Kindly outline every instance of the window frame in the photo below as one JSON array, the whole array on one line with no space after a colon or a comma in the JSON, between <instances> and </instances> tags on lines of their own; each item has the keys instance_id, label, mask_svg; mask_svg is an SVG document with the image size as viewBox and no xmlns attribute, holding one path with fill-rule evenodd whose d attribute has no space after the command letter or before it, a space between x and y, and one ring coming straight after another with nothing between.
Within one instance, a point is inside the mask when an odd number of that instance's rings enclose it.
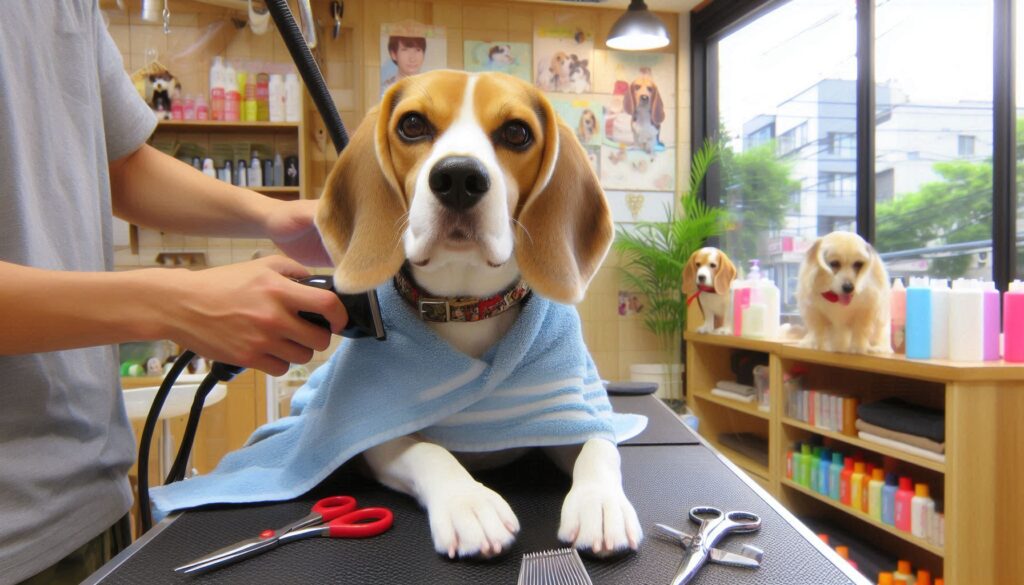
<instances>
[{"instance_id":1,"label":"window frame","mask_svg":"<svg viewBox=\"0 0 1024 585\"><path fill-rule=\"evenodd\" d=\"M1018 195L1016 185L1016 99L1015 92L1016 0L993 0L993 49L993 182L992 275L997 287L1004 292L1013 278L1024 278L1024 274L1016 274ZM705 140L715 137L719 122L718 41L770 11L785 4L788 0L737 0L730 2L709 2L691 14L691 144L703 144ZM856 217L858 234L874 244L876 219L875 132L877 118L875 92L875 0L857 0L856 156L857 188ZM708 205L721 206L721 176L716 164L707 174L701 196ZM718 245L717 237L708 244Z\"/></svg>"}]
</instances>

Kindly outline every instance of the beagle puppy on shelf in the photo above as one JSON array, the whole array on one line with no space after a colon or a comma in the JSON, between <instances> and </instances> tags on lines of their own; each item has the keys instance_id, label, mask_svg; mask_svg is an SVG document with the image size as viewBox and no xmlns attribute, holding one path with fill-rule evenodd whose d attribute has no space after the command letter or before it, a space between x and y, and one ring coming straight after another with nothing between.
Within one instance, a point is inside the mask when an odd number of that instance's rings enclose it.
<instances>
[{"instance_id":1,"label":"beagle puppy on shelf","mask_svg":"<svg viewBox=\"0 0 1024 585\"><path fill-rule=\"evenodd\" d=\"M559 303L578 303L609 249L614 231L610 211L602 189L573 130L563 123L541 91L514 77L499 73L472 74L444 69L402 79L386 92L380 105L369 112L328 177L316 220L336 267L334 282L339 292L354 293L368 290L395 278L396 287L429 291L431 296L486 299L507 290L511 305L485 318L456 319L451 309L436 322L421 305L421 317L442 339L460 351L478 359L510 330L522 310L520 282L536 294ZM519 454L503 452L455 454L412 433L370 448L362 454L381 483L416 498L427 511L436 552L452 557L492 556L508 550L520 527L514 513L502 497L473 478L464 463L495 465ZM637 549L643 533L635 511L623 492L618 449L613 441L593 438L580 445L545 448L572 477L572 487L563 504L558 538L599 556Z\"/></svg>"},{"instance_id":2,"label":"beagle puppy on shelf","mask_svg":"<svg viewBox=\"0 0 1024 585\"><path fill-rule=\"evenodd\" d=\"M698 302L704 316L704 323L696 330L701 333L713 333L731 334L732 329L730 285L737 275L736 268L724 252L714 247L705 247L693 252L684 267L682 289L689 306L694 300Z\"/></svg>"}]
</instances>

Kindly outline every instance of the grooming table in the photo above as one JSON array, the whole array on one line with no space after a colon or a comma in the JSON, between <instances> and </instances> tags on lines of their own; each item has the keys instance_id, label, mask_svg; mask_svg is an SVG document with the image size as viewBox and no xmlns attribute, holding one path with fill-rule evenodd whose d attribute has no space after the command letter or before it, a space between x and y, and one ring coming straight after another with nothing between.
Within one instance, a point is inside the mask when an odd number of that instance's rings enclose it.
<instances>
[{"instance_id":1,"label":"grooming table","mask_svg":"<svg viewBox=\"0 0 1024 585\"><path fill-rule=\"evenodd\" d=\"M475 473L476 477L507 499L523 527L511 551L495 561L452 561L434 552L426 515L412 499L374 483L346 465L298 501L257 505L216 506L170 516L91 576L85 583L120 584L340 583L351 584L516 584L523 553L561 547L556 537L562 501L572 482L536 450L515 463L491 472ZM694 505L713 505L725 510L749 510L762 516L764 526L757 534L728 536L720 546L736 552L747 542L765 550L762 566L754 570L707 564L694 581L696 585L727 584L869 584L762 489L687 428L669 409L652 396L611 397L616 412L637 412L650 417L647 430L621 446L624 487L639 516L646 537L638 552L615 560L583 559L594 584L669 585L681 558L681 548L655 535L654 523L661 522L686 531L696 531L686 514ZM363 540L317 538L289 544L213 572L194 576L177 575L173 568L219 548L304 516L318 497L343 493L355 496L361 506L385 506L394 510L394 528L380 536Z\"/></svg>"}]
</instances>

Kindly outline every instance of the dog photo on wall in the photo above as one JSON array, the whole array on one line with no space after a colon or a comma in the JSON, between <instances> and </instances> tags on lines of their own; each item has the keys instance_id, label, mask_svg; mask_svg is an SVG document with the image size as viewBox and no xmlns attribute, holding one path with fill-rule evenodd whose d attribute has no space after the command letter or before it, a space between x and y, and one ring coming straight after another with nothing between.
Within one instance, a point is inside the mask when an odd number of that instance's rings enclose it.
<instances>
[{"instance_id":1,"label":"dog photo on wall","mask_svg":"<svg viewBox=\"0 0 1024 585\"><path fill-rule=\"evenodd\" d=\"M593 32L577 27L565 26L563 27L540 27L536 29L534 40L535 75L534 84L543 91L580 94L591 91L593 83L591 68L594 62Z\"/></svg>"},{"instance_id":2,"label":"dog photo on wall","mask_svg":"<svg viewBox=\"0 0 1024 585\"><path fill-rule=\"evenodd\" d=\"M532 81L531 72L531 47L529 43L521 43L501 41L488 41L466 40L464 44L464 69L469 72L476 72L495 71L510 74L528 82Z\"/></svg>"}]
</instances>

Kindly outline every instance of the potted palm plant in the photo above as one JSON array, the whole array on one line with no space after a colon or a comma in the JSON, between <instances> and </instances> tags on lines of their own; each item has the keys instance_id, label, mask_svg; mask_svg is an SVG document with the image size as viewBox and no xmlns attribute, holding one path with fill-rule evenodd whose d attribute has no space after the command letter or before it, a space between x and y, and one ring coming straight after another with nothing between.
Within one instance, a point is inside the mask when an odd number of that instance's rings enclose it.
<instances>
[{"instance_id":1,"label":"potted palm plant","mask_svg":"<svg viewBox=\"0 0 1024 585\"><path fill-rule=\"evenodd\" d=\"M656 335L665 361L659 364L636 364L631 368L633 378L660 379L659 395L668 401L681 399L680 337L685 328L687 312L686 300L681 289L684 264L692 253L704 245L707 239L723 233L728 213L723 209L706 205L699 197L698 192L710 167L720 158L721 146L708 140L692 157L689 180L686 190L680 194L677 206L666 205L666 219L662 221L641 221L630 226L618 225L614 247L621 255L623 261L620 267L626 286L646 297L642 314L645 327Z\"/></svg>"}]
</instances>

